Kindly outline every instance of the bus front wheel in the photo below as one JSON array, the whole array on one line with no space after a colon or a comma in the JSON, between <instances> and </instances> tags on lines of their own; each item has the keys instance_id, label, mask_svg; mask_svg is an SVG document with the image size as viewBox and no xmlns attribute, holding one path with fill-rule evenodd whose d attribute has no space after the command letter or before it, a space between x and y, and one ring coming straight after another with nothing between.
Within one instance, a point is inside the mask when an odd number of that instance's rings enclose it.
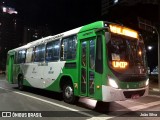
<instances>
[{"instance_id":1,"label":"bus front wheel","mask_svg":"<svg viewBox=\"0 0 160 120\"><path fill-rule=\"evenodd\" d=\"M72 85L71 84L67 84L63 86L63 96L64 102L71 104L75 104L78 100L78 97L74 96L74 90Z\"/></svg>"},{"instance_id":2,"label":"bus front wheel","mask_svg":"<svg viewBox=\"0 0 160 120\"><path fill-rule=\"evenodd\" d=\"M21 74L18 78L18 89L22 91L23 89L24 91L23 80L23 76Z\"/></svg>"}]
</instances>

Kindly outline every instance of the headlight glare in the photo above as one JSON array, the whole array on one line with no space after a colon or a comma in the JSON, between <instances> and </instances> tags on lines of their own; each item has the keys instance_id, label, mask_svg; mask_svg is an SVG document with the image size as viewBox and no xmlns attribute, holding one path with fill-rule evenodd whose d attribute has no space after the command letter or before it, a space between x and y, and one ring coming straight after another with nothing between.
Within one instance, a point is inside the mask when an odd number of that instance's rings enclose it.
<instances>
[{"instance_id":1,"label":"headlight glare","mask_svg":"<svg viewBox=\"0 0 160 120\"><path fill-rule=\"evenodd\" d=\"M109 77L108 78L109 84L111 87L118 88L118 86L116 82L113 78Z\"/></svg>"},{"instance_id":2,"label":"headlight glare","mask_svg":"<svg viewBox=\"0 0 160 120\"><path fill-rule=\"evenodd\" d=\"M146 81L146 86L150 85L149 84L149 77Z\"/></svg>"}]
</instances>

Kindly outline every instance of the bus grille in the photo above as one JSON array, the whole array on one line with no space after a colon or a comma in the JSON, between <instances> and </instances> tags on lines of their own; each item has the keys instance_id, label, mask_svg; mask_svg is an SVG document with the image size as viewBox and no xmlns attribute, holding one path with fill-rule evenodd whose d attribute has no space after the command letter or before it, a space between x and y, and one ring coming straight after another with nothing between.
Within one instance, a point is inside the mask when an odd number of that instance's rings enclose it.
<instances>
[{"instance_id":1,"label":"bus grille","mask_svg":"<svg viewBox=\"0 0 160 120\"><path fill-rule=\"evenodd\" d=\"M120 76L118 77L120 81L127 82L136 82L148 80L146 79L149 77L145 76Z\"/></svg>"},{"instance_id":2,"label":"bus grille","mask_svg":"<svg viewBox=\"0 0 160 120\"><path fill-rule=\"evenodd\" d=\"M126 98L130 98L134 95L136 95L143 96L145 92L145 90L140 90L136 91L124 91L123 93Z\"/></svg>"}]
</instances>

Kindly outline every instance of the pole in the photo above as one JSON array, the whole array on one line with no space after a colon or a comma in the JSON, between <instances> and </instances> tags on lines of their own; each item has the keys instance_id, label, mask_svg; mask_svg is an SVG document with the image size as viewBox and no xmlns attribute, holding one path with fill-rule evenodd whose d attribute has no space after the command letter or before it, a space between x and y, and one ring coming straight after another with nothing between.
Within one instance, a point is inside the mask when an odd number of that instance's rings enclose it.
<instances>
[{"instance_id":1,"label":"pole","mask_svg":"<svg viewBox=\"0 0 160 120\"><path fill-rule=\"evenodd\" d=\"M158 29L155 27L153 28L156 30L158 39L158 87L160 91L160 35L158 30L159 30L160 29L158 25Z\"/></svg>"},{"instance_id":2,"label":"pole","mask_svg":"<svg viewBox=\"0 0 160 120\"><path fill-rule=\"evenodd\" d=\"M160 30L160 26L156 26L158 27L154 26L141 22L138 23L145 25L146 26L148 26L152 28L156 31L158 40L158 86L160 92L160 32L159 32Z\"/></svg>"},{"instance_id":3,"label":"pole","mask_svg":"<svg viewBox=\"0 0 160 120\"><path fill-rule=\"evenodd\" d=\"M158 29L159 31L159 25L157 29L154 25L153 29L154 28L157 34L158 42L158 87L160 91L160 35Z\"/></svg>"},{"instance_id":4,"label":"pole","mask_svg":"<svg viewBox=\"0 0 160 120\"><path fill-rule=\"evenodd\" d=\"M156 29L158 37L158 87L160 91L160 33L159 35L160 31L159 33L160 29L160 27L159 24L157 28L159 29ZM160 12L160 1L158 1L158 23L160 20L160 14L159 16Z\"/></svg>"},{"instance_id":5,"label":"pole","mask_svg":"<svg viewBox=\"0 0 160 120\"><path fill-rule=\"evenodd\" d=\"M154 26L151 27L156 31L158 40L158 87L160 92L160 34L158 30L160 29L158 25L158 28L157 28Z\"/></svg>"}]
</instances>

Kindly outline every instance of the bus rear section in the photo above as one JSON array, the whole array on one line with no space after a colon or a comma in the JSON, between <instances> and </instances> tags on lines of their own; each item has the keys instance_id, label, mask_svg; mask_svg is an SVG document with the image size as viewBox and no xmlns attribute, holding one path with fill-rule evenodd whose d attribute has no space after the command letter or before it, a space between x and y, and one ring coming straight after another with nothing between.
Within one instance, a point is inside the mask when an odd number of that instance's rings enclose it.
<instances>
[{"instance_id":1,"label":"bus rear section","mask_svg":"<svg viewBox=\"0 0 160 120\"><path fill-rule=\"evenodd\" d=\"M147 72L147 70L146 53L144 43L143 41L136 31L120 26L114 25L110 25L109 30L110 28L110 34L106 33L106 52L107 62L106 60L107 65L106 68L109 68L107 74L107 85L102 85L102 101L108 102L120 100L130 99L130 98L134 99L148 95L148 88L149 80Z\"/></svg>"},{"instance_id":2,"label":"bus rear section","mask_svg":"<svg viewBox=\"0 0 160 120\"><path fill-rule=\"evenodd\" d=\"M8 52L7 59L7 61L6 64L7 62L6 67L6 79L9 83L13 83L13 72L14 66L13 68L14 60L14 54L16 53L12 52Z\"/></svg>"}]
</instances>

